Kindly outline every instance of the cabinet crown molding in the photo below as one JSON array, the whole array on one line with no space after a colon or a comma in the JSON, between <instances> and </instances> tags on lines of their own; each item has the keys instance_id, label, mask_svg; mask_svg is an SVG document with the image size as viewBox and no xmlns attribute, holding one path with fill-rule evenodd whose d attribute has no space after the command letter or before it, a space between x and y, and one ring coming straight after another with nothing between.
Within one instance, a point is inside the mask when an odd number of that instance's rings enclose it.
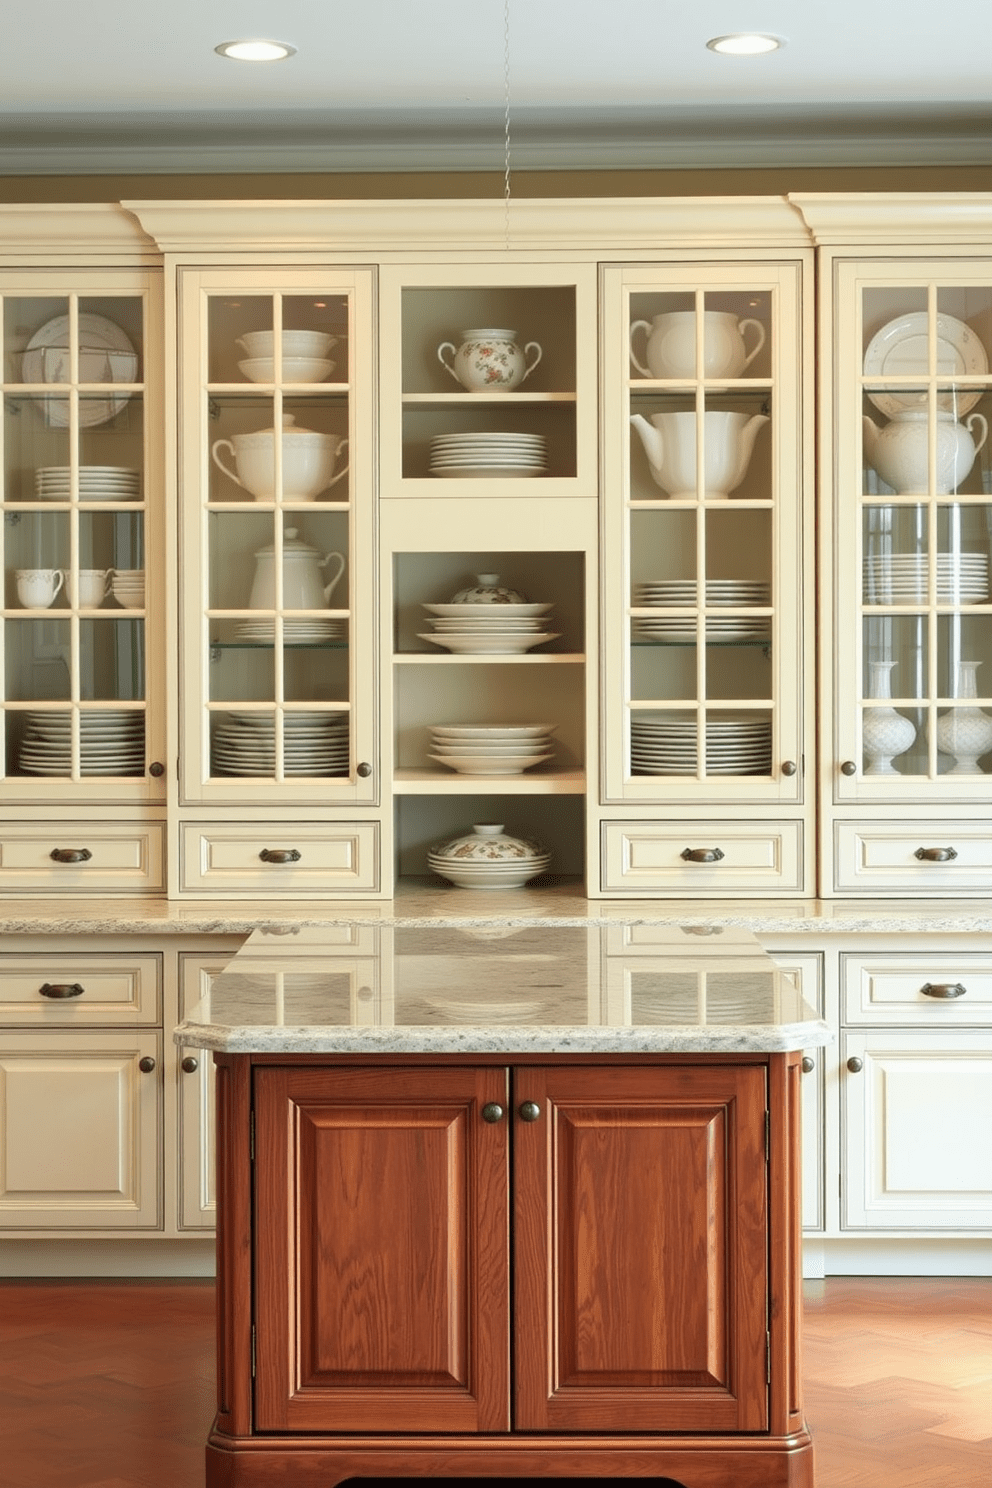
<instances>
[{"instance_id":1,"label":"cabinet crown molding","mask_svg":"<svg viewBox=\"0 0 992 1488\"><path fill-rule=\"evenodd\" d=\"M810 235L797 209L784 197L689 197L677 198L514 199L507 207L502 199L193 201L129 201L123 203L164 253L229 253L233 243L241 252L340 255L438 250L440 242L451 252L526 250L560 254L564 250L601 258L604 251L643 252L691 247L735 251L772 248L777 252L810 246Z\"/></svg>"},{"instance_id":2,"label":"cabinet crown molding","mask_svg":"<svg viewBox=\"0 0 992 1488\"><path fill-rule=\"evenodd\" d=\"M987 253L992 230L992 193L788 193L788 199L800 214L816 246L855 246L906 245L975 246Z\"/></svg>"},{"instance_id":3,"label":"cabinet crown molding","mask_svg":"<svg viewBox=\"0 0 992 1488\"><path fill-rule=\"evenodd\" d=\"M91 260L133 266L139 262L160 260L160 250L131 213L118 203L11 204L0 207L0 257L9 266L36 265L40 262L55 265L61 260L77 265Z\"/></svg>"}]
</instances>

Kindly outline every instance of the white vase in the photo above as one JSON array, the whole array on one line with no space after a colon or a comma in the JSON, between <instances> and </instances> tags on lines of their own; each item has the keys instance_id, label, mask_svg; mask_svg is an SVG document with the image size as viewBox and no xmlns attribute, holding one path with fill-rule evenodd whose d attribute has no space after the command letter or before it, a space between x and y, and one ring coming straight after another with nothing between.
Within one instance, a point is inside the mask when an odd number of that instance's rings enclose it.
<instances>
[{"instance_id":1,"label":"white vase","mask_svg":"<svg viewBox=\"0 0 992 1488\"><path fill-rule=\"evenodd\" d=\"M916 729L913 723L891 706L864 709L862 720L862 742L864 755L867 761L863 774L899 774L892 763L893 758L908 750L916 738ZM873 698L891 698L891 674L895 662L871 662L869 666L869 695Z\"/></svg>"},{"instance_id":2,"label":"white vase","mask_svg":"<svg viewBox=\"0 0 992 1488\"><path fill-rule=\"evenodd\" d=\"M936 731L938 746L945 753L954 757L955 763L948 773L967 774L984 774L977 760L992 749L992 717L977 706L954 707L938 719ZM981 662L961 660L958 664L955 694L957 698L977 698L977 670Z\"/></svg>"}]
</instances>

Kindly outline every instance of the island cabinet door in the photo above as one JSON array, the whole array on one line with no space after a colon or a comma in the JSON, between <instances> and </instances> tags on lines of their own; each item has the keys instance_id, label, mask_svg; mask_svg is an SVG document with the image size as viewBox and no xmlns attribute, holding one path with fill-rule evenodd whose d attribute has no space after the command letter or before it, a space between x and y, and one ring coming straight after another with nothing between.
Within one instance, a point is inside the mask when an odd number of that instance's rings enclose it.
<instances>
[{"instance_id":1,"label":"island cabinet door","mask_svg":"<svg viewBox=\"0 0 992 1488\"><path fill-rule=\"evenodd\" d=\"M505 1068L395 1068L387 1070L267 1067L255 1070L256 1346L255 1429L262 1432L507 1431L509 1424L509 1291L507 1081Z\"/></svg>"},{"instance_id":2,"label":"island cabinet door","mask_svg":"<svg viewBox=\"0 0 992 1488\"><path fill-rule=\"evenodd\" d=\"M761 1066L539 1068L518 1070L514 1092L515 1425L532 1431L760 1431L768 1429L765 1071Z\"/></svg>"}]
</instances>

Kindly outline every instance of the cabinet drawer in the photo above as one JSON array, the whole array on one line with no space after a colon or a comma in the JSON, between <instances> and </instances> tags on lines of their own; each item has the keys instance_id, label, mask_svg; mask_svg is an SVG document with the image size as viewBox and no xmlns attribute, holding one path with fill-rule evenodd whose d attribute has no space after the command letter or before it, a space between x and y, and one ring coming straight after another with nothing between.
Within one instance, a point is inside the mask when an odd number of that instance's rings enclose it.
<instances>
[{"instance_id":1,"label":"cabinet drawer","mask_svg":"<svg viewBox=\"0 0 992 1488\"><path fill-rule=\"evenodd\" d=\"M840 821L835 824L835 888L839 891L883 892L894 889L909 895L920 891L951 896L973 890L987 895L992 873L992 824L980 821L945 820L941 821L905 821L861 823ZM918 851L951 851L954 855L941 862L917 858Z\"/></svg>"},{"instance_id":2,"label":"cabinet drawer","mask_svg":"<svg viewBox=\"0 0 992 1488\"><path fill-rule=\"evenodd\" d=\"M992 957L954 952L947 956L920 952L865 956L841 954L841 972L847 1022L880 1025L899 1023L924 1026L945 1026L959 1024L992 1025Z\"/></svg>"},{"instance_id":3,"label":"cabinet drawer","mask_svg":"<svg viewBox=\"0 0 992 1488\"><path fill-rule=\"evenodd\" d=\"M714 899L723 896L793 894L802 891L802 822L743 823L702 821L668 822L631 822L611 821L602 823L602 891L640 896L649 893L687 898L698 893ZM681 855L686 851L717 850L723 855L715 862L686 861Z\"/></svg>"},{"instance_id":4,"label":"cabinet drawer","mask_svg":"<svg viewBox=\"0 0 992 1488\"><path fill-rule=\"evenodd\" d=\"M377 822L339 824L291 822L257 825L186 823L182 829L182 852L183 890L222 895L243 892L283 899L375 891L379 881L379 830ZM265 860L263 853L286 855L282 861Z\"/></svg>"},{"instance_id":5,"label":"cabinet drawer","mask_svg":"<svg viewBox=\"0 0 992 1488\"><path fill-rule=\"evenodd\" d=\"M0 828L0 891L15 894L128 894L159 891L164 888L164 825L161 821L134 825L100 821L84 821L64 825L8 822ZM53 859L53 852L80 854L80 861L66 862Z\"/></svg>"},{"instance_id":6,"label":"cabinet drawer","mask_svg":"<svg viewBox=\"0 0 992 1488\"><path fill-rule=\"evenodd\" d=\"M75 1026L156 1024L159 1019L162 967L160 956L121 956L80 953L45 954L0 956L0 1022L8 1025Z\"/></svg>"}]
</instances>

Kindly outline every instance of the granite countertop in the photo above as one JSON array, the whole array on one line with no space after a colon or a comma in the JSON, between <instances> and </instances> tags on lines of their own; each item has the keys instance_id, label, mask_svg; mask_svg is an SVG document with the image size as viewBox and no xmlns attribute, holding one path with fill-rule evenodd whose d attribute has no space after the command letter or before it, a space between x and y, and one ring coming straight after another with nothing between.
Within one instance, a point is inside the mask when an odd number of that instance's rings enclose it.
<instances>
[{"instance_id":1,"label":"granite countertop","mask_svg":"<svg viewBox=\"0 0 992 1488\"><path fill-rule=\"evenodd\" d=\"M375 939L373 954L360 954L320 927L273 935L271 928L253 934L174 1033L177 1044L232 1053L440 1054L525 1053L713 1053L780 1052L831 1043L831 1030L749 933L737 930L715 944L689 926L656 933L648 952L614 955L615 927L530 925L400 927Z\"/></svg>"},{"instance_id":2,"label":"granite countertop","mask_svg":"<svg viewBox=\"0 0 992 1488\"><path fill-rule=\"evenodd\" d=\"M417 880L402 883L392 901L315 900L280 903L272 901L170 901L150 898L0 899L0 934L206 935L217 934L248 935L260 927L380 926L384 927L505 924L562 927L687 924L702 927L735 927L761 934L992 934L992 899L827 901L821 900L589 900L577 881L536 889L473 891L440 886L439 881Z\"/></svg>"}]
</instances>

